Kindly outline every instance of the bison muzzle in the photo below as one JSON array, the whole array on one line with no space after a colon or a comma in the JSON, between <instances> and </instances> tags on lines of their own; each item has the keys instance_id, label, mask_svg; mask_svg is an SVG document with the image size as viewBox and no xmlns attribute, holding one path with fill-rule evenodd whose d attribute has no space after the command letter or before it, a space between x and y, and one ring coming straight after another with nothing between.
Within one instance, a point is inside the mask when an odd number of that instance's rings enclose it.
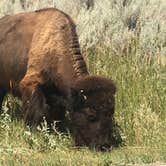
<instances>
[{"instance_id":1,"label":"bison muzzle","mask_svg":"<svg viewBox=\"0 0 166 166\"><path fill-rule=\"evenodd\" d=\"M112 122L114 111L114 97L116 89L112 80L97 76L91 76L88 72L83 56L81 55L80 48L76 31L76 26L70 17L64 13L54 8L49 8L31 12L17 14L13 16L6 16L0 19L0 108L5 94L11 92L13 95L21 98L23 103L23 113L26 124L32 126L40 124L45 116L48 123L52 123L54 121L64 121L66 109L68 110L72 125L72 133L76 146L102 147L111 145Z\"/></svg>"}]
</instances>

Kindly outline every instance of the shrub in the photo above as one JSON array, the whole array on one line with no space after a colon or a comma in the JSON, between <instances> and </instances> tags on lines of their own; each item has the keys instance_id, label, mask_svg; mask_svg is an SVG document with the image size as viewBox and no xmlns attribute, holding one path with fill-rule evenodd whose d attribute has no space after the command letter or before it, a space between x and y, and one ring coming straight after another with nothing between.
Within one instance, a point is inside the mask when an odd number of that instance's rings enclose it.
<instances>
[{"instance_id":1,"label":"shrub","mask_svg":"<svg viewBox=\"0 0 166 166\"><path fill-rule=\"evenodd\" d=\"M78 32L81 45L84 50L98 46L98 47L102 45L112 48L112 49L116 55L129 53L132 47L137 47L137 52L138 50L141 54L148 55L155 55L153 54L166 55L166 44L165 40L166 36L166 16L165 12L166 8L166 0L147 0L143 1L137 0L107 0L103 1L97 0L90 1L90 0L83 1L83 0L60 0L35 0L37 1L29 0L1 0L0 5L0 16L7 14L18 13L16 12L33 10L46 7L56 7L64 11L70 15L76 21L77 27Z\"/></svg>"}]
</instances>

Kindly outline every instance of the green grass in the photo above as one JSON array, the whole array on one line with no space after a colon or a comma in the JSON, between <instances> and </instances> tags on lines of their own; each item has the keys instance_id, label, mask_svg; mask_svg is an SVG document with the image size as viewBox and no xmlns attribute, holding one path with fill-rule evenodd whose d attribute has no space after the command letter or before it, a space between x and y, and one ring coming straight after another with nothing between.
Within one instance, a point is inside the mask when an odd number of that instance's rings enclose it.
<instances>
[{"instance_id":1,"label":"green grass","mask_svg":"<svg viewBox=\"0 0 166 166\"><path fill-rule=\"evenodd\" d=\"M104 75L113 79L117 86L115 119L120 127L121 128L120 133L124 142L123 147L115 148L110 152L98 152L94 150L90 150L86 148L82 149L77 149L72 146L72 139L70 135L58 134L48 134L46 124L41 130L30 132L28 128L24 127L22 120L12 120L11 117L6 114L1 115L0 120L0 165L39 165L80 166L94 166L98 165L105 166L132 163L139 163L166 162L166 100L166 66L160 60L161 58L156 56L152 57L141 56L136 53L132 53L132 55L122 56L114 56L110 50L105 49L97 50L89 52L86 57L89 69L92 74ZM10 101L8 105L5 102L4 110L8 110L9 106L16 110L15 105Z\"/></svg>"}]
</instances>

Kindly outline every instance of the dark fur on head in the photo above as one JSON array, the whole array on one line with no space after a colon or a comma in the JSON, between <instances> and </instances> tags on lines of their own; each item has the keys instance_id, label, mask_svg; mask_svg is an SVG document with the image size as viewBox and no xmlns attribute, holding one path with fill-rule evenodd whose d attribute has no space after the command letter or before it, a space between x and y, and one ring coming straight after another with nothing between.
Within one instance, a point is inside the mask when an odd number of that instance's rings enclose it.
<instances>
[{"instance_id":1,"label":"dark fur on head","mask_svg":"<svg viewBox=\"0 0 166 166\"><path fill-rule=\"evenodd\" d=\"M105 77L93 76L88 76L81 78L75 83L74 88L76 90L84 90L84 92L88 94L88 93L92 93L96 91L103 91L107 92L108 91L112 93L113 94L115 94L116 90L116 87L114 82L110 79L104 78Z\"/></svg>"},{"instance_id":2,"label":"dark fur on head","mask_svg":"<svg viewBox=\"0 0 166 166\"><path fill-rule=\"evenodd\" d=\"M114 112L115 98L116 87L112 80L109 79L96 76L85 76L87 77L80 78L74 85L72 97L73 99L73 110L70 114L71 119L73 124L73 129L72 133L75 141L75 144L80 146L84 145L89 146L95 146L99 148L102 148L110 146L113 143L111 138L112 132L113 120L112 122Z\"/></svg>"}]
</instances>

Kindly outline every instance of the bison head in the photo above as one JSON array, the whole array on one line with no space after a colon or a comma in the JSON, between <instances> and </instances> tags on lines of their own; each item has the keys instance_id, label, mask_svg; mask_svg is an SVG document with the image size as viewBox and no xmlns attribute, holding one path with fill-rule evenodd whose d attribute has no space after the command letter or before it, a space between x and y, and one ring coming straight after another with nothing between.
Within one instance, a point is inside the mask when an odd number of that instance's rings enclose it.
<instances>
[{"instance_id":1,"label":"bison head","mask_svg":"<svg viewBox=\"0 0 166 166\"><path fill-rule=\"evenodd\" d=\"M112 80L100 77L94 76L87 76L87 77L79 79L75 84L75 85L72 91L73 103L73 109L70 115L72 123L73 123L73 130L72 132L76 146L82 146L95 147L100 149L104 149L109 148L112 143L111 141L112 127L112 122L113 118L115 101L114 97L116 89L116 88Z\"/></svg>"}]
</instances>

